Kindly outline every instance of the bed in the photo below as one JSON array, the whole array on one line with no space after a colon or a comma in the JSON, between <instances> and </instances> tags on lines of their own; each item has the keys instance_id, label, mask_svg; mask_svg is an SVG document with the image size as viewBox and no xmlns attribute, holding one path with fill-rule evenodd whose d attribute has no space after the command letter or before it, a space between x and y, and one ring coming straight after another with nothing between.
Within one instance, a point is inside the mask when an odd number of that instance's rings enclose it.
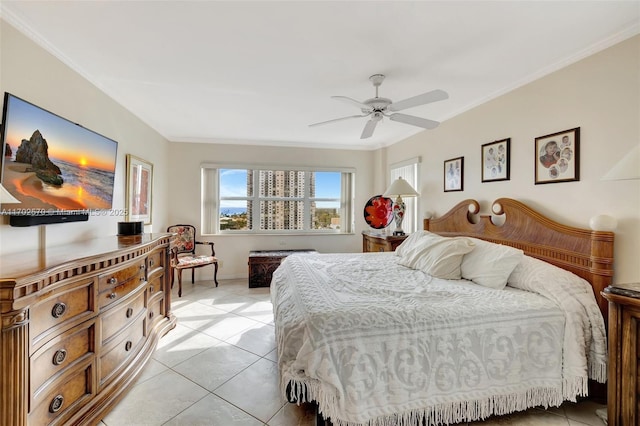
<instances>
[{"instance_id":1,"label":"bed","mask_svg":"<svg viewBox=\"0 0 640 426\"><path fill-rule=\"evenodd\" d=\"M424 220L424 230L413 234L393 253L311 254L289 256L274 273L271 288L282 394L292 402L316 402L320 414L335 426L434 425L472 421L538 406L550 407L588 394L590 380L605 383L607 367L605 323L607 304L599 293L611 282L613 261L613 233L581 229L557 223L516 200L501 197L492 204L493 215L479 215L479 202L465 199L440 218Z\"/></svg>"}]
</instances>

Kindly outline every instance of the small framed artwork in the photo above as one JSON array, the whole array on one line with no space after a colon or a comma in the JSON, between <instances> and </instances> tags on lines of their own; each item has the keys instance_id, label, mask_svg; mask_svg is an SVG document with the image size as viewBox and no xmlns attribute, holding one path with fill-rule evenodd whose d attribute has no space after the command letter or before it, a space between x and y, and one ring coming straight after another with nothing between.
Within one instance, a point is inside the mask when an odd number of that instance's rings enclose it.
<instances>
[{"instance_id":1,"label":"small framed artwork","mask_svg":"<svg viewBox=\"0 0 640 426\"><path fill-rule=\"evenodd\" d=\"M483 182L502 181L510 179L510 138L505 139L483 144L481 148L481 159L482 163L481 172L481 181Z\"/></svg>"},{"instance_id":2,"label":"small framed artwork","mask_svg":"<svg viewBox=\"0 0 640 426\"><path fill-rule=\"evenodd\" d=\"M126 157L127 171L127 186L126 190L127 208L127 221L143 221L145 225L151 224L152 194L153 168L153 164L128 153Z\"/></svg>"},{"instance_id":3,"label":"small framed artwork","mask_svg":"<svg viewBox=\"0 0 640 426\"><path fill-rule=\"evenodd\" d=\"M580 127L535 138L535 184L541 184L574 181L579 181L579 139Z\"/></svg>"},{"instance_id":4,"label":"small framed artwork","mask_svg":"<svg viewBox=\"0 0 640 426\"><path fill-rule=\"evenodd\" d=\"M464 171L464 157L458 157L448 160L444 161L444 192L459 191L463 191Z\"/></svg>"}]
</instances>

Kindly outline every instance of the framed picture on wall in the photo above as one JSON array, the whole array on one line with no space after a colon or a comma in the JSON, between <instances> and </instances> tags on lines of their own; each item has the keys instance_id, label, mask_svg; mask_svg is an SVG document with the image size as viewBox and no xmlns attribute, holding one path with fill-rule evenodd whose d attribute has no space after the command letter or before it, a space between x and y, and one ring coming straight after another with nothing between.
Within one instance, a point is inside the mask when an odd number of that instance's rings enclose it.
<instances>
[{"instance_id":1,"label":"framed picture on wall","mask_svg":"<svg viewBox=\"0 0 640 426\"><path fill-rule=\"evenodd\" d=\"M483 144L481 148L481 159L482 163L481 172L481 181L483 182L502 181L510 179L510 138L505 139Z\"/></svg>"},{"instance_id":2,"label":"framed picture on wall","mask_svg":"<svg viewBox=\"0 0 640 426\"><path fill-rule=\"evenodd\" d=\"M579 157L580 127L571 129L535 138L535 184L555 183L573 181L579 181Z\"/></svg>"},{"instance_id":3,"label":"framed picture on wall","mask_svg":"<svg viewBox=\"0 0 640 426\"><path fill-rule=\"evenodd\" d=\"M153 164L127 153L126 159L127 169L127 186L126 190L127 210L127 221L143 221L145 225L151 224L152 196Z\"/></svg>"},{"instance_id":4,"label":"framed picture on wall","mask_svg":"<svg viewBox=\"0 0 640 426\"><path fill-rule=\"evenodd\" d=\"M458 157L448 160L444 160L444 192L459 191L463 191L464 171L464 157Z\"/></svg>"}]
</instances>

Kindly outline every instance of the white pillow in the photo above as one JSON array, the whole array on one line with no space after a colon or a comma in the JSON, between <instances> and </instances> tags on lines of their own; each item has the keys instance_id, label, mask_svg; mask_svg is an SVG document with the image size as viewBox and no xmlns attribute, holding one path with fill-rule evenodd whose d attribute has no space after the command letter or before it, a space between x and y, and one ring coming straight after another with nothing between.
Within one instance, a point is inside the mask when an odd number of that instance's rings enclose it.
<instances>
[{"instance_id":1,"label":"white pillow","mask_svg":"<svg viewBox=\"0 0 640 426\"><path fill-rule=\"evenodd\" d=\"M503 289L506 285L510 275L516 267L521 261L524 255L524 251L509 246L493 243L475 238L471 238L475 244L475 248L463 257L461 265L461 277L480 285L496 289Z\"/></svg>"},{"instance_id":2,"label":"white pillow","mask_svg":"<svg viewBox=\"0 0 640 426\"><path fill-rule=\"evenodd\" d=\"M401 244L396 247L395 254L398 256L404 256L410 249L414 247L417 242L425 235L429 233L428 231L417 231L410 234Z\"/></svg>"},{"instance_id":3,"label":"white pillow","mask_svg":"<svg viewBox=\"0 0 640 426\"><path fill-rule=\"evenodd\" d=\"M474 244L469 238L457 237L444 237L431 233L427 232L412 246L411 246L399 260L399 264L415 269L419 269L432 276L437 278L448 279L461 279L461 274L460 267L463 256L474 248Z\"/></svg>"}]
</instances>

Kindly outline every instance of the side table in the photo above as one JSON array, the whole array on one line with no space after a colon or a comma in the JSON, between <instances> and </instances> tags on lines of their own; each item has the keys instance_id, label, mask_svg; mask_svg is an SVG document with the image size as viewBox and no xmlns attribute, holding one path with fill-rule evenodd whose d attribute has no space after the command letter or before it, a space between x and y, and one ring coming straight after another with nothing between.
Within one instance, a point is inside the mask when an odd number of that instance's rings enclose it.
<instances>
[{"instance_id":1,"label":"side table","mask_svg":"<svg viewBox=\"0 0 640 426\"><path fill-rule=\"evenodd\" d=\"M640 354L638 349L640 345L640 283L629 283L627 284L616 284L606 287L602 294L609 302L608 335L609 366L608 379L608 401L607 414L609 426L628 426L637 425L640 420L640 400L638 396L640 367Z\"/></svg>"}]
</instances>

